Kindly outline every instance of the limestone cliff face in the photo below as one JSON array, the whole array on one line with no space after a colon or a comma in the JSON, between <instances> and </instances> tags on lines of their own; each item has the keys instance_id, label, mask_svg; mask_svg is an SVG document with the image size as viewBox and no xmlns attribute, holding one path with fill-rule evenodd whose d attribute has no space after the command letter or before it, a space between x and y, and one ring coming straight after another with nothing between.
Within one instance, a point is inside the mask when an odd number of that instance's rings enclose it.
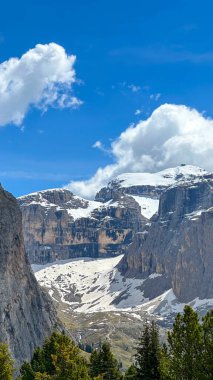
<instances>
[{"instance_id":1,"label":"limestone cliff face","mask_svg":"<svg viewBox=\"0 0 213 380\"><path fill-rule=\"evenodd\" d=\"M172 287L175 294L180 301L185 302L191 301L197 297L201 299L208 298L213 298L213 183L213 175L205 175L204 177L195 179L191 181L179 183L164 191L160 197L159 212L158 217L152 223L148 232L138 234L131 245L120 265L120 270L128 276L140 276L145 277L151 274L156 274L156 279L152 281L152 288L151 293L146 280L143 287L146 296L150 297L155 296Z\"/></svg>"},{"instance_id":2,"label":"limestone cliff face","mask_svg":"<svg viewBox=\"0 0 213 380\"><path fill-rule=\"evenodd\" d=\"M33 351L37 346L41 345L44 339L52 330L57 320L52 304L49 298L40 288L32 272L25 253L22 230L21 212L14 197L0 187L0 291L1 295L0 310L0 340L7 342L16 361L17 368L23 360L28 360L31 358Z\"/></svg>"},{"instance_id":3,"label":"limestone cliff face","mask_svg":"<svg viewBox=\"0 0 213 380\"><path fill-rule=\"evenodd\" d=\"M69 190L59 189L43 191L19 198L19 203L22 211L23 221L23 230L26 249L31 262L34 263L45 263L53 261L57 259L66 259L83 256L98 257L110 256L124 253L128 244L132 241L132 237L135 232L140 231L142 227L147 221L141 214L141 209L138 203L130 196L121 196L109 202L104 203L93 201L88 201L73 195Z\"/></svg>"},{"instance_id":4,"label":"limestone cliff face","mask_svg":"<svg viewBox=\"0 0 213 380\"><path fill-rule=\"evenodd\" d=\"M97 193L95 201L86 200L76 196L70 190L60 189L42 191L25 196L18 199L22 211L24 239L27 253L32 263L45 263L60 259L66 259L84 256L97 257L111 256L125 253L135 234L146 229L146 225L158 209L160 195L169 186L181 180L191 179L203 176L206 172L199 168L186 165L156 173L128 173L120 175Z\"/></svg>"}]
</instances>

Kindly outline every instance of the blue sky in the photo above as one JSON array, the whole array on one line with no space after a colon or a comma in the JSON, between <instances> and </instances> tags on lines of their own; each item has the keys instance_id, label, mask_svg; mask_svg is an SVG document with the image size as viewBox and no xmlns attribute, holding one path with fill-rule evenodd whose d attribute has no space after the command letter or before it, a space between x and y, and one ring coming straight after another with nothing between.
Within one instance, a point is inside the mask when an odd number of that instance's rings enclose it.
<instances>
[{"instance_id":1,"label":"blue sky","mask_svg":"<svg viewBox=\"0 0 213 380\"><path fill-rule=\"evenodd\" d=\"M48 107L45 111L31 106L19 126L9 122L0 127L0 180L4 187L17 196L41 189L63 186L70 181L78 181L90 178L100 168L116 161L115 155L107 153L112 142L131 124L147 118L154 109L165 103L180 104L195 108L200 112L205 111L208 118L213 116L212 102L213 96L213 32L212 19L213 5L211 1L162 1L152 0L146 1L94 0L65 1L47 0L2 2L0 12L0 62L8 61L12 57L20 57L37 44L48 44L53 42L63 47L68 55L74 54L77 58L74 66L78 80L72 85L73 95L83 102L78 108ZM93 148L96 141L102 142L104 149Z\"/></svg>"}]
</instances>

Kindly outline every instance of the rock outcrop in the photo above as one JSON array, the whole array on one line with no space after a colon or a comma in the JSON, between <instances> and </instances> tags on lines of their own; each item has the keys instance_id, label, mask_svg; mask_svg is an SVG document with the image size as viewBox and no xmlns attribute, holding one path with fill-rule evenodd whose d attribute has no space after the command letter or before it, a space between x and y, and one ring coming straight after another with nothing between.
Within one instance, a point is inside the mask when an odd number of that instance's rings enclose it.
<instances>
[{"instance_id":1,"label":"rock outcrop","mask_svg":"<svg viewBox=\"0 0 213 380\"><path fill-rule=\"evenodd\" d=\"M26 249L31 263L45 263L54 261L57 259L66 259L78 257L104 257L116 255L124 253L126 248L132 240L132 237L135 232L140 231L142 227L148 220L141 215L141 209L139 204L130 196L122 196L111 201L104 203L92 201L88 201L73 195L69 190L61 189L53 189L32 194L18 199L22 211L23 219L23 230Z\"/></svg>"},{"instance_id":2,"label":"rock outcrop","mask_svg":"<svg viewBox=\"0 0 213 380\"><path fill-rule=\"evenodd\" d=\"M128 247L136 233L147 229L147 222L157 213L160 195L169 186L179 181L184 181L202 176L207 172L199 168L187 165L165 170L158 173L128 173L120 175L97 193L95 201L86 200L76 196L71 191L64 189L57 189L42 191L18 198L23 217L23 230L26 249L31 263L45 263L54 261L58 259L66 259L78 257L107 257L125 253Z\"/></svg>"},{"instance_id":3,"label":"rock outcrop","mask_svg":"<svg viewBox=\"0 0 213 380\"><path fill-rule=\"evenodd\" d=\"M41 345L45 337L50 334L54 326L57 322L56 314L48 295L42 291L35 278L31 270L25 251L22 230L21 212L19 208L16 200L11 194L7 192L0 186L0 291L1 295L0 310L0 340L8 343L11 351L16 361L16 369L24 360L28 360L31 358L33 351L37 346Z\"/></svg>"},{"instance_id":4,"label":"rock outcrop","mask_svg":"<svg viewBox=\"0 0 213 380\"><path fill-rule=\"evenodd\" d=\"M159 211L157 217L151 224L148 232L137 234L120 264L119 267L122 273L129 277L140 276L146 278L153 273L152 286L145 281L141 289L148 298L155 297L171 287L179 301L184 302L188 302L196 298L205 299L209 299L213 298L213 175L206 175L185 182L183 181L172 186L163 192L160 197Z\"/></svg>"}]
</instances>

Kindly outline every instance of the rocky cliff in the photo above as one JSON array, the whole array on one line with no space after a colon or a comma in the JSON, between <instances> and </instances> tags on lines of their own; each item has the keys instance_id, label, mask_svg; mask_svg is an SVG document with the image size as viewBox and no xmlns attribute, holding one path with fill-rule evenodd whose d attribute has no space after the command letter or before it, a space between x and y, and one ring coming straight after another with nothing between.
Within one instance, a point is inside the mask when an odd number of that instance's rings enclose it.
<instances>
[{"instance_id":1,"label":"rocky cliff","mask_svg":"<svg viewBox=\"0 0 213 380\"><path fill-rule=\"evenodd\" d=\"M31 263L44 263L51 262L57 259L66 259L85 256L93 257L107 257L125 253L135 234L140 231L146 230L148 222L158 210L159 198L163 191L169 186L179 181L191 179L204 175L205 171L199 168L187 165L165 170L158 173L127 173L119 176L98 192L95 201L86 200L76 196L71 191L64 189L57 189L42 191L18 198L23 217L23 230L26 249Z\"/></svg>"},{"instance_id":2,"label":"rocky cliff","mask_svg":"<svg viewBox=\"0 0 213 380\"><path fill-rule=\"evenodd\" d=\"M181 181L170 187L161 194L158 215L151 223L148 233L141 233L136 235L125 256L119 265L120 271L128 277L140 276L146 278L152 274L154 274L152 281L148 280L144 282L141 289L146 297L155 297L162 293L166 290L172 288L176 297L182 302L188 302L198 297L199 299L213 298L213 181L213 175L205 175L188 181Z\"/></svg>"},{"instance_id":3,"label":"rocky cliff","mask_svg":"<svg viewBox=\"0 0 213 380\"><path fill-rule=\"evenodd\" d=\"M141 214L141 210L140 206L132 197L126 196L122 196L108 202L104 203L92 201L88 201L73 195L69 190L61 189L54 189L35 193L18 199L21 208L23 217L23 228L25 244L28 255L32 263L45 263L53 261L57 259L65 259L79 257L103 257L117 255L125 252L126 247L132 240L133 233L140 230L147 221Z\"/></svg>"},{"instance_id":4,"label":"rocky cliff","mask_svg":"<svg viewBox=\"0 0 213 380\"><path fill-rule=\"evenodd\" d=\"M32 272L25 253L22 230L21 212L15 199L12 195L7 192L0 186L0 291L1 295L0 310L0 341L7 342L16 361L17 368L23 360L29 360L36 346L41 345L44 339L51 331L57 321L55 313L49 298L40 288Z\"/></svg>"}]
</instances>

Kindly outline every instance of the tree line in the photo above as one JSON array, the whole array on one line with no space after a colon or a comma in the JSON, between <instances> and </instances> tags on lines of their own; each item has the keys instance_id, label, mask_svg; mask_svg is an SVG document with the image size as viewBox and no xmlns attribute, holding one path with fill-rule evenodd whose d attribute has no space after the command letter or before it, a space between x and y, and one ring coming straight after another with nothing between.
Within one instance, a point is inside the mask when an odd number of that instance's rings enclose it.
<instances>
[{"instance_id":1,"label":"tree line","mask_svg":"<svg viewBox=\"0 0 213 380\"><path fill-rule=\"evenodd\" d=\"M160 343L158 327L154 321L150 322L146 321L143 327L142 334L138 341L134 358L132 365L126 370L125 374L121 372L119 362L112 353L110 345L107 341L103 343L101 347L92 351L89 362L83 357L79 348L68 336L62 333L54 332L50 337L46 339L42 347L36 349L31 362L25 362L22 366L20 372L19 380L123 380L213 380L213 310L209 311L200 323L197 313L190 306L185 306L183 314L177 314L172 329L168 332L167 341L163 345ZM0 342L0 380L12 380L14 371L12 360L6 344Z\"/></svg>"}]
</instances>

